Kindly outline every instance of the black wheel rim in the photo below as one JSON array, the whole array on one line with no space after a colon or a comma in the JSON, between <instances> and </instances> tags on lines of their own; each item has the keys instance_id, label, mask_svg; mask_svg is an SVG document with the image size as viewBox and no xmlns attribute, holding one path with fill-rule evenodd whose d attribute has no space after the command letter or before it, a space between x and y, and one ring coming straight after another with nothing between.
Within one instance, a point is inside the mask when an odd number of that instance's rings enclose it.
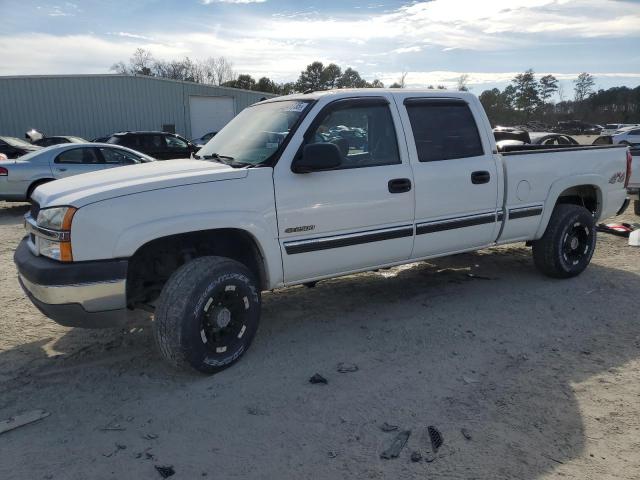
<instances>
[{"instance_id":1,"label":"black wheel rim","mask_svg":"<svg viewBox=\"0 0 640 480\"><path fill-rule=\"evenodd\" d=\"M563 237L562 250L562 254L565 261L571 266L579 264L582 260L588 256L591 243L591 232L589 227L579 222L575 222L568 230Z\"/></svg>"},{"instance_id":2,"label":"black wheel rim","mask_svg":"<svg viewBox=\"0 0 640 480\"><path fill-rule=\"evenodd\" d=\"M229 354L242 340L247 331L248 325L250 303L248 295L245 295L239 285L227 284L210 296L204 305L200 333L201 339L211 353L220 355Z\"/></svg>"}]
</instances>

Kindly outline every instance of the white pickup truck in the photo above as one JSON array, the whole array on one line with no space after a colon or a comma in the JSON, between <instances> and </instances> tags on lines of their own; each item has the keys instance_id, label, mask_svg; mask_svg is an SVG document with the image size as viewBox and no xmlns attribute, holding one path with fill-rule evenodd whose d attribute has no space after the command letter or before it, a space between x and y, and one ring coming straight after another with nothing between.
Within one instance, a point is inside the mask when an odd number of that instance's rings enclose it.
<instances>
[{"instance_id":1,"label":"white pickup truck","mask_svg":"<svg viewBox=\"0 0 640 480\"><path fill-rule=\"evenodd\" d=\"M81 175L45 184L35 190L31 212L24 218L28 235L14 253L21 283L30 299L46 315L65 326L102 327L122 325L131 309L154 310L153 330L162 356L173 363L213 374L235 362L249 347L259 324L262 291L370 270L514 242L529 242L535 265L548 276L565 278L579 274L588 266L596 245L595 221L617 214L627 204L625 187L631 170L626 146L570 147L519 146L519 150L498 153L487 117L475 95L456 92L366 89L309 93L266 100L244 110L198 152L197 159L158 162Z\"/></svg>"}]
</instances>

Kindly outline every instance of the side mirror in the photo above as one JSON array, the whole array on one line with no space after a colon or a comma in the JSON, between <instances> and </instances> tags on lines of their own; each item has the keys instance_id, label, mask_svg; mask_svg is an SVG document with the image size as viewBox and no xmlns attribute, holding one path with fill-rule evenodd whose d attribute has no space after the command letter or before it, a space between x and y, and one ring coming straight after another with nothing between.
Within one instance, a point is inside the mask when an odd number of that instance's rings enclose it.
<instances>
[{"instance_id":1,"label":"side mirror","mask_svg":"<svg viewBox=\"0 0 640 480\"><path fill-rule=\"evenodd\" d=\"M308 173L316 171L330 170L339 167L342 163L342 156L340 150L335 144L329 143L315 143L304 146L302 157L295 159L291 168L294 173Z\"/></svg>"}]
</instances>

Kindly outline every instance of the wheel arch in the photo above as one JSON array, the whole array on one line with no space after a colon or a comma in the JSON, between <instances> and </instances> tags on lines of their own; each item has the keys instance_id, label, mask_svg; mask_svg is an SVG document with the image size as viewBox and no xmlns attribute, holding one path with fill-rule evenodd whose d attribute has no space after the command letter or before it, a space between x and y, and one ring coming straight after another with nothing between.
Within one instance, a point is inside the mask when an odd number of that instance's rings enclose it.
<instances>
[{"instance_id":1,"label":"wheel arch","mask_svg":"<svg viewBox=\"0 0 640 480\"><path fill-rule=\"evenodd\" d=\"M130 258L127 276L127 306L132 307L138 304L146 304L155 299L168 279L178 268L194 258L206 256L217 256L231 258L245 265L255 276L261 291L270 287L270 273L266 254L257 238L249 231L239 228L213 228L166 235L150 240L139 246Z\"/></svg>"},{"instance_id":2,"label":"wheel arch","mask_svg":"<svg viewBox=\"0 0 640 480\"><path fill-rule=\"evenodd\" d=\"M553 183L550 188L542 218L535 237L537 239L541 238L545 232L554 209L559 204L575 204L584 206L598 219L604 209L604 203L605 199L602 187L603 178L598 175L582 175L580 176L560 179Z\"/></svg>"}]
</instances>

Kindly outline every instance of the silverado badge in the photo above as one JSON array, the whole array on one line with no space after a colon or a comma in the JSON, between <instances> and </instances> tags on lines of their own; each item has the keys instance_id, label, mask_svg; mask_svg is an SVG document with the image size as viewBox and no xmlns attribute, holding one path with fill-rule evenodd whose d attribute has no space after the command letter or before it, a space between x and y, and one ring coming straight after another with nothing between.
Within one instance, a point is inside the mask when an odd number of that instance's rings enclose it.
<instances>
[{"instance_id":1,"label":"silverado badge","mask_svg":"<svg viewBox=\"0 0 640 480\"><path fill-rule=\"evenodd\" d=\"M304 226L292 227L285 229L285 233L297 233L311 231L315 229L315 225L308 225Z\"/></svg>"}]
</instances>

